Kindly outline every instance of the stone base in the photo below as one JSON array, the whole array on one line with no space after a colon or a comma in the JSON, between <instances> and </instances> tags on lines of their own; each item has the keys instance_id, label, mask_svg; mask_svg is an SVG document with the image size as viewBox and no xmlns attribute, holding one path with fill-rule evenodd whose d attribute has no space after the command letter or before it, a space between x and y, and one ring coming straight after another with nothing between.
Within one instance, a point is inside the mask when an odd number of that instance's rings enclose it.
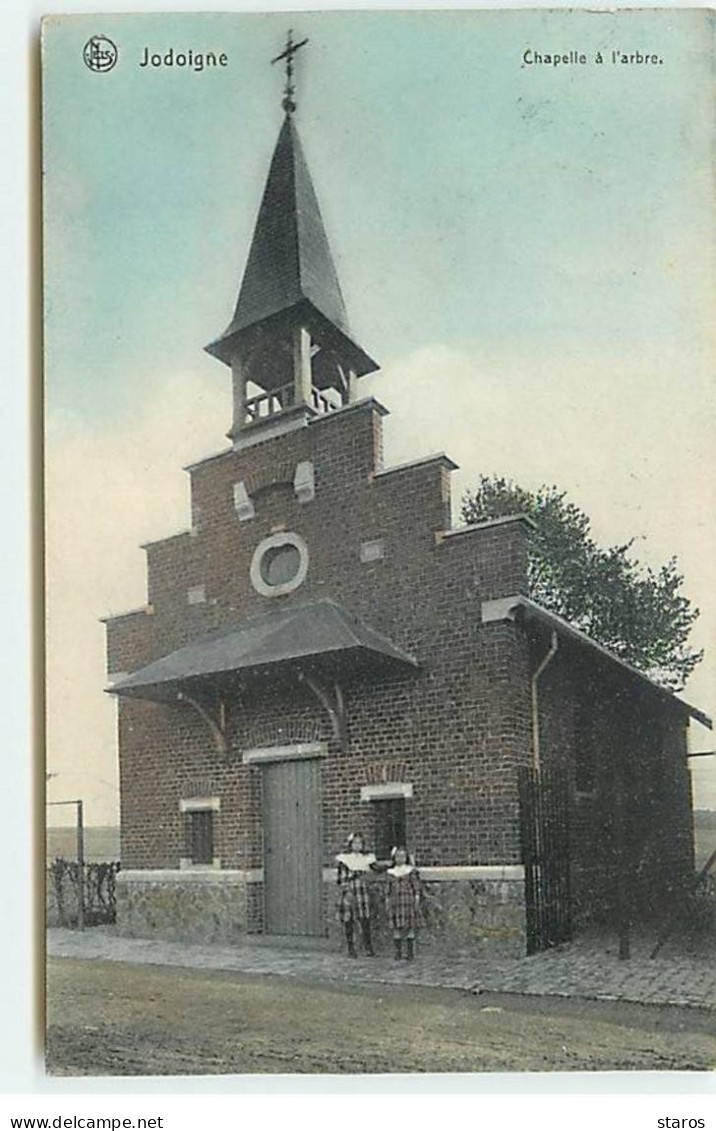
<instances>
[{"instance_id":1,"label":"stone base","mask_svg":"<svg viewBox=\"0 0 716 1131\"><path fill-rule=\"evenodd\" d=\"M117 878L117 930L123 935L203 943L238 943L261 928L262 872L207 871L122 871ZM524 880L521 866L495 867L429 868L422 870L424 899L417 946L426 953L452 955L524 956L526 949ZM374 937L378 952L392 953L391 934L385 912L385 878L376 876L370 878L374 909ZM332 949L339 950L345 945L343 928L336 918L337 891L333 869L324 870L326 933Z\"/></svg>"},{"instance_id":2,"label":"stone base","mask_svg":"<svg viewBox=\"0 0 716 1131\"><path fill-rule=\"evenodd\" d=\"M524 887L522 868L423 869L423 903L419 926L416 933L418 949L429 954L520 957L526 953L526 933ZM385 881L377 877L374 882L374 935L377 951L392 952L392 937L385 910ZM334 879L326 897L330 916L329 933L337 948L345 946L344 931L335 914L336 893ZM446 874L433 878L431 872ZM466 872L465 878L455 878Z\"/></svg>"},{"instance_id":3,"label":"stone base","mask_svg":"<svg viewBox=\"0 0 716 1131\"><path fill-rule=\"evenodd\" d=\"M238 943L246 933L247 873L207 869L203 871L134 871L120 872L117 878L117 930L127 936L202 943Z\"/></svg>"}]
</instances>

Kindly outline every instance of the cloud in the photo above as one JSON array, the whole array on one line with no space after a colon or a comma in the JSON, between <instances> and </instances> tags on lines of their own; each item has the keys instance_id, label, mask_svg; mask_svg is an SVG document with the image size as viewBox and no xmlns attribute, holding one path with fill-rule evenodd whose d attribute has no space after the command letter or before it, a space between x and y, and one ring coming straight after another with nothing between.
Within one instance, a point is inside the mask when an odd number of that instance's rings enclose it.
<instances>
[{"instance_id":1,"label":"cloud","mask_svg":"<svg viewBox=\"0 0 716 1131\"><path fill-rule=\"evenodd\" d=\"M462 465L453 482L456 501L481 471L503 473L529 486L556 481L592 516L596 537L608 543L638 535L638 557L655 565L676 552L686 577L686 593L704 609L695 641L714 652L713 571L716 549L712 520L715 500L713 413L706 412L711 394L699 374L689 374L689 396L674 395L684 384L677 360L658 356L644 363L616 357L585 358L577 348L557 358L469 354L437 344L391 363L383 373L362 383L393 411L385 423L387 463L399 462L444 449ZM50 799L83 792L90 824L112 823L117 817L115 707L105 693L104 628L97 618L144 604L146 598L143 541L169 535L189 525L188 479L181 466L224 447L230 412L229 381L185 372L163 376L132 374L137 389L155 389L138 402L135 415L97 425L69 415L54 415L47 442L48 767L60 775L49 783ZM716 669L711 656L692 680L687 695L706 710L716 711ZM716 805L716 769L705 759L698 766L697 805ZM697 736L700 749L711 741Z\"/></svg>"},{"instance_id":2,"label":"cloud","mask_svg":"<svg viewBox=\"0 0 716 1131\"><path fill-rule=\"evenodd\" d=\"M652 356L584 355L577 344L555 355L480 351L470 355L437 344L389 364L381 375L369 379L369 388L394 411L386 422L386 458L389 463L410 459L427 451L444 450L461 465L453 477L455 508L459 515L459 498L481 472L503 474L530 488L554 482L590 515L596 540L608 545L636 536L635 555L655 568L675 553L685 577L684 591L703 612L693 633L693 645L706 648L706 659L690 680L684 695L709 713L716 714L716 612L713 599L716 544L713 515L716 511L716 408L707 355L684 374L682 358L656 349ZM716 764L704 761L697 772L700 793L713 778L710 804L716 805ZM694 742L701 750L712 741L695 727Z\"/></svg>"},{"instance_id":3,"label":"cloud","mask_svg":"<svg viewBox=\"0 0 716 1131\"><path fill-rule=\"evenodd\" d=\"M181 471L182 466L227 444L223 438L229 418L228 384L183 372L164 379L155 393L141 402L136 416L95 426L70 415L55 417L47 439L46 470L47 668L48 768L59 774L48 786L49 799L61 798L84 782L89 824L109 823L117 818L114 702L102 692L105 685L104 627L97 618L141 605L146 601L145 558L139 544L185 528L189 522L188 477ZM133 374L138 388L142 388L142 374Z\"/></svg>"},{"instance_id":4,"label":"cloud","mask_svg":"<svg viewBox=\"0 0 716 1131\"><path fill-rule=\"evenodd\" d=\"M646 554L658 561L674 552L683 552L696 531L699 562L715 540L710 531L716 493L716 474L712 459L716 430L709 404L714 398L707 375L688 374L688 397L680 360L659 355L639 361L606 355L585 357L577 347L554 356L467 354L439 346L419 351L390 366L372 388L395 409L387 424L387 452L392 458L405 459L428 447L444 448L462 465L456 480L459 490L473 482L479 472L498 472L521 480L528 486L555 482L569 491L592 516L598 538L615 542L633 534L646 539Z\"/></svg>"}]
</instances>

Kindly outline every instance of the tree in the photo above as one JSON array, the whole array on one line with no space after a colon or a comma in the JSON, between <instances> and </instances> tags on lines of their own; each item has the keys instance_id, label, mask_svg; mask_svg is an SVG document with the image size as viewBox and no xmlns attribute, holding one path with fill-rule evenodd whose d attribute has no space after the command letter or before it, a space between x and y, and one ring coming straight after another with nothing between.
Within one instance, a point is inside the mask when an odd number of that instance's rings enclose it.
<instances>
[{"instance_id":1,"label":"tree","mask_svg":"<svg viewBox=\"0 0 716 1131\"><path fill-rule=\"evenodd\" d=\"M536 528L531 539L528 571L530 596L544 607L568 620L622 659L674 690L680 689L704 655L688 647L688 638L699 612L682 593L683 579L674 556L657 570L641 564L630 555L635 539L603 549L592 539L590 519L555 486L543 486L531 492L499 476L482 476L475 491L466 493L462 502L462 517L468 524L507 515L524 514L533 519Z\"/></svg>"}]
</instances>

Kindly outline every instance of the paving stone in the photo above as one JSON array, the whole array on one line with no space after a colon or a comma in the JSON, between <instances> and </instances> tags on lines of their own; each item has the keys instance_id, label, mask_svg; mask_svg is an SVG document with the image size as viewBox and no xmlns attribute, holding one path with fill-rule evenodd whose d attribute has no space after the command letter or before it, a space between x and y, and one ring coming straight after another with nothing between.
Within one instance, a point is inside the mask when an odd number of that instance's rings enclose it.
<instances>
[{"instance_id":1,"label":"paving stone","mask_svg":"<svg viewBox=\"0 0 716 1131\"><path fill-rule=\"evenodd\" d=\"M445 961L434 955L418 956L413 963L398 963L387 955L351 960L339 953L251 945L231 946L189 944L122 937L105 928L93 928L83 932L54 928L48 931L47 953L50 957L106 960L140 964L152 964L349 982L423 985L430 987L540 995L553 995L665 1005L684 1005L716 1011L716 965L711 954L685 954L649 959L652 940L645 938L633 943L631 959L619 961L614 943L596 935L548 952L520 959L456 958Z\"/></svg>"}]
</instances>

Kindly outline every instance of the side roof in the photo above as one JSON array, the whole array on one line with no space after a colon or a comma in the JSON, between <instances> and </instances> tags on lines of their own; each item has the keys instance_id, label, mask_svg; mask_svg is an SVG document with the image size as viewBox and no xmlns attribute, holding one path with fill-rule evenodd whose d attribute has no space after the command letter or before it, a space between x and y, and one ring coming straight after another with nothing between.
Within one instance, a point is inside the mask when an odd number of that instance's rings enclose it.
<instances>
[{"instance_id":1,"label":"side roof","mask_svg":"<svg viewBox=\"0 0 716 1131\"><path fill-rule=\"evenodd\" d=\"M679 697L673 692L657 683L641 671L625 661L566 620L521 594L482 603L482 623L519 618L525 623L539 623L555 631L584 649L597 655L610 664L621 669L635 679L709 729L713 729L713 721L708 715Z\"/></svg>"}]
</instances>

